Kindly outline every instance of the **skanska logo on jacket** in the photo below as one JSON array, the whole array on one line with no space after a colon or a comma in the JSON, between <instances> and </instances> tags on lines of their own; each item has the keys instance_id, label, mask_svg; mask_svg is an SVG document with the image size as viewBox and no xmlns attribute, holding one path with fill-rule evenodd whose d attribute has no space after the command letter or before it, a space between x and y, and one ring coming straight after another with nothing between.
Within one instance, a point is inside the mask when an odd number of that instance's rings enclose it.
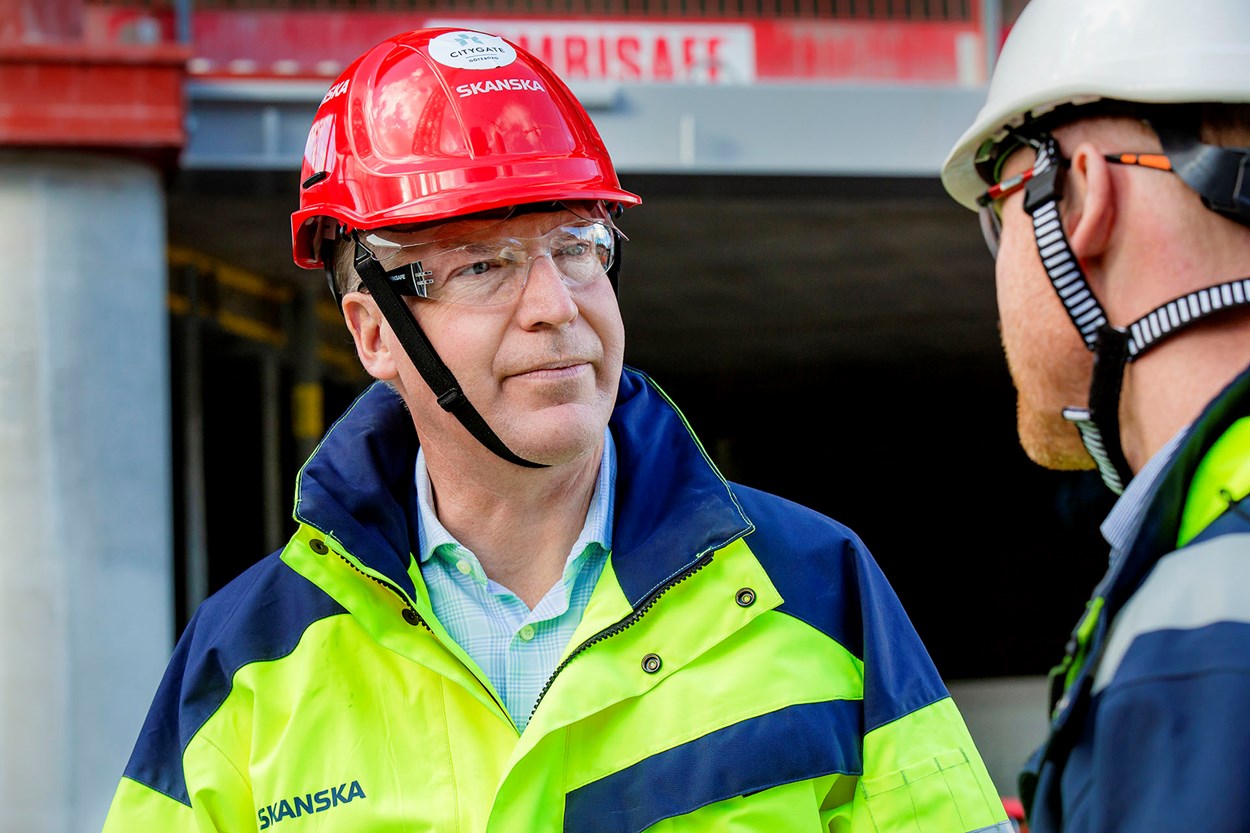
<instances>
[{"instance_id":1,"label":"skanska logo on jacket","mask_svg":"<svg viewBox=\"0 0 1250 833\"><path fill-rule=\"evenodd\" d=\"M355 780L349 783L343 783L336 787L332 787L282 800L258 809L259 830L264 830L288 818L297 818L304 815L322 812L352 801L357 798L363 799L367 797L359 782Z\"/></svg>"}]
</instances>

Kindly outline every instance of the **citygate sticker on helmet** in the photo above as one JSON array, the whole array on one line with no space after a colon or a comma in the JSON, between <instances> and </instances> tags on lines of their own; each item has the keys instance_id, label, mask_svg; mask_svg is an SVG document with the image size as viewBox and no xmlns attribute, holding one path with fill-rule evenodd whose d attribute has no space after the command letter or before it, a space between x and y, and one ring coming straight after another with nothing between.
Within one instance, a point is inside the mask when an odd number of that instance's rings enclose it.
<instances>
[{"instance_id":1,"label":"citygate sticker on helmet","mask_svg":"<svg viewBox=\"0 0 1250 833\"><path fill-rule=\"evenodd\" d=\"M502 37L464 29L440 28L400 34L373 47L344 70L321 103L308 136L302 167L299 209L292 216L293 257L299 267L322 269L322 243L344 231L435 221L526 203L599 200L614 207L638 205L640 198L622 188L602 138L574 94L546 65Z\"/></svg>"},{"instance_id":2,"label":"citygate sticker on helmet","mask_svg":"<svg viewBox=\"0 0 1250 833\"><path fill-rule=\"evenodd\" d=\"M516 60L517 54L514 48L501 38L481 33L466 31L456 31L440 35L431 40L429 46L429 54L435 60L448 66L465 69L493 69L507 66Z\"/></svg>"}]
</instances>

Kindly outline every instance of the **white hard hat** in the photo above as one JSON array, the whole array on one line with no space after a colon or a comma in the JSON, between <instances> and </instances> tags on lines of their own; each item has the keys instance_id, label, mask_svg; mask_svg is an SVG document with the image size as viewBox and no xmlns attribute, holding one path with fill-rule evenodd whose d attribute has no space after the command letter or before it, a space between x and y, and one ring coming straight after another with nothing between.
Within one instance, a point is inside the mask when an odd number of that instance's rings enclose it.
<instances>
[{"instance_id":1,"label":"white hard hat","mask_svg":"<svg viewBox=\"0 0 1250 833\"><path fill-rule=\"evenodd\" d=\"M972 210L987 184L975 169L976 157L985 144L1000 141L1007 130L1064 104L1084 104L1104 98L1155 104L1194 102L1250 102L1250 0L1031 0L1010 31L996 66L985 103L971 127L958 140L941 168L943 187L959 202Z\"/></svg>"}]
</instances>

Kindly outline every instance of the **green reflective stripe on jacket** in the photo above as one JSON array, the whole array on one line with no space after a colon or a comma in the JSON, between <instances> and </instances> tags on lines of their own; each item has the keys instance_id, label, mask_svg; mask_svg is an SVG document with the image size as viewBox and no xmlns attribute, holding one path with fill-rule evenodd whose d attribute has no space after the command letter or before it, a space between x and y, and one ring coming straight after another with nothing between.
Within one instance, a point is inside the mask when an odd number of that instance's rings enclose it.
<instances>
[{"instance_id":1,"label":"green reflective stripe on jacket","mask_svg":"<svg viewBox=\"0 0 1250 833\"><path fill-rule=\"evenodd\" d=\"M1003 820L1002 802L986 774L954 701L945 699L869 733L865 740L865 759L879 762L878 775L864 775L856 797L868 811L857 815L851 831L883 831L972 830L993 829Z\"/></svg>"},{"instance_id":2,"label":"green reflective stripe on jacket","mask_svg":"<svg viewBox=\"0 0 1250 833\"><path fill-rule=\"evenodd\" d=\"M1228 508L1229 504L1250 494L1250 417L1244 417L1234 423L1212 446L1197 468L1191 481L1179 532L1177 546L1184 546Z\"/></svg>"}]
</instances>

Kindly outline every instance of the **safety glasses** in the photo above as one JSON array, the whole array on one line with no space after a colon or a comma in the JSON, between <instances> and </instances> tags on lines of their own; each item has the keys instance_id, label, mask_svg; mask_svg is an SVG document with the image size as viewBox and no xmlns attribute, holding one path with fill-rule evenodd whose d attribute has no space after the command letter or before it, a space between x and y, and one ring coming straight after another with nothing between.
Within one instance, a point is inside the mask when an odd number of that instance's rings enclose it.
<instances>
[{"instance_id":1,"label":"safety glasses","mask_svg":"<svg viewBox=\"0 0 1250 833\"><path fill-rule=\"evenodd\" d=\"M980 226L987 246L993 258L997 257L1002 227L1002 202L1008 197L1026 187L1028 183L1053 166L1066 167L1069 161L1057 153L1057 144L1046 140L1050 136L1043 136L1040 140L1016 135L1018 142L1032 146L1037 154L1033 167L993 185L977 199ZM1103 155L1108 162L1172 172L1174 167L1166 155L1157 152L1139 153L1129 152ZM999 160L1005 159L1016 147L1012 147L1001 154Z\"/></svg>"},{"instance_id":2,"label":"safety glasses","mask_svg":"<svg viewBox=\"0 0 1250 833\"><path fill-rule=\"evenodd\" d=\"M489 306L505 303L520 295L536 260L548 259L568 287L583 287L606 275L615 257L617 232L609 219L575 219L552 228L541 236L527 238L495 236L493 227L459 238L414 241L411 233L383 230L357 233L359 242L384 266L386 278L398 294L465 306Z\"/></svg>"}]
</instances>

